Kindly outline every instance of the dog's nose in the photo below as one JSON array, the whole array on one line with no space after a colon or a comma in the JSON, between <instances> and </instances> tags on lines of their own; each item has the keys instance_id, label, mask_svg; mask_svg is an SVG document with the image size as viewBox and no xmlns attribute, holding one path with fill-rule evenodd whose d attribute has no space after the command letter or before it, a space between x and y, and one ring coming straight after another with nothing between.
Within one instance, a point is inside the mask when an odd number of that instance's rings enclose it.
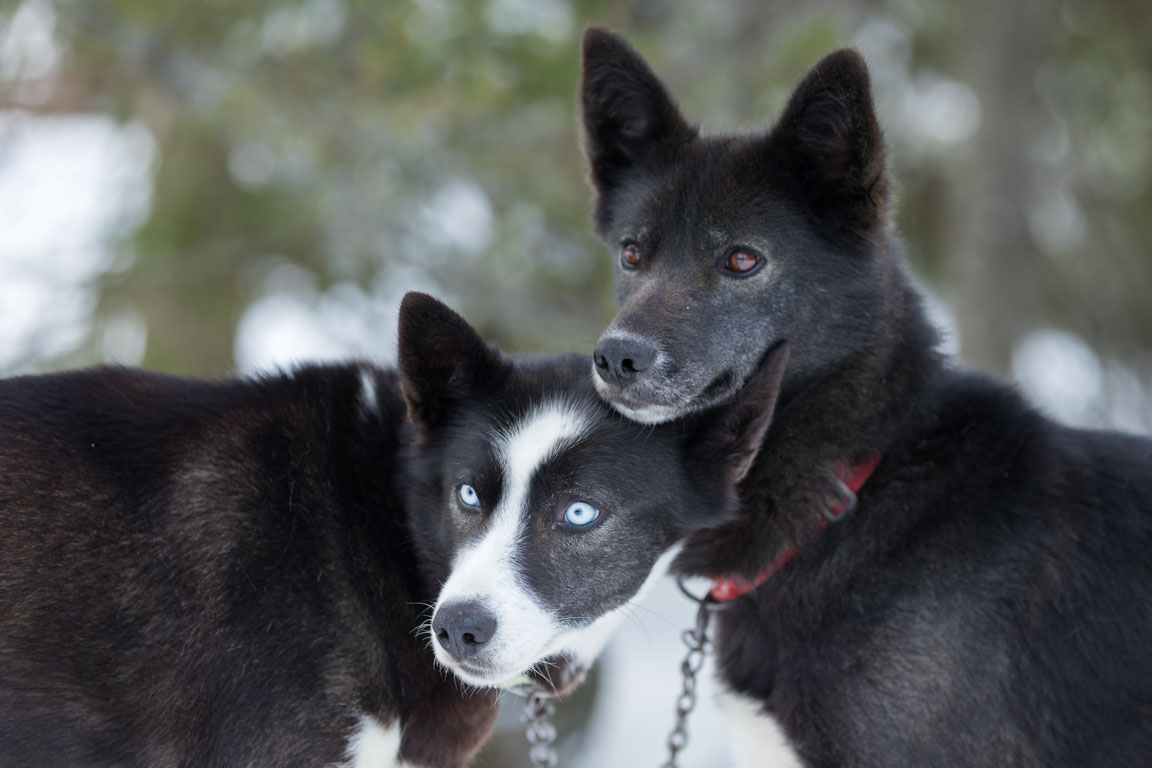
<instances>
[{"instance_id":1,"label":"dog's nose","mask_svg":"<svg viewBox=\"0 0 1152 768\"><path fill-rule=\"evenodd\" d=\"M594 352L594 360L597 373L606 383L614 383L618 386L625 387L636 379L637 375L650 367L656 356L656 350L652 345L640 339L632 338L608 337L600 341Z\"/></svg>"},{"instance_id":2,"label":"dog's nose","mask_svg":"<svg viewBox=\"0 0 1152 768\"><path fill-rule=\"evenodd\" d=\"M440 607L433 619L432 628L438 643L452 656L457 659L465 659L473 656L483 649L495 632L497 623L496 618L478 602L471 599L446 603Z\"/></svg>"}]
</instances>

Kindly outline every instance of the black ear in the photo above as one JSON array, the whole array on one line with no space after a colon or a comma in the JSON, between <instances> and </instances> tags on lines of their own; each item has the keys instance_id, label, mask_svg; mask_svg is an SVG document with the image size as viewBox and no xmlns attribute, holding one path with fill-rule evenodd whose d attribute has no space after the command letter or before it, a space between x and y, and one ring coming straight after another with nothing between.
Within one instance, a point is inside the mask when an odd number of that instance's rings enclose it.
<instances>
[{"instance_id":1,"label":"black ear","mask_svg":"<svg viewBox=\"0 0 1152 768\"><path fill-rule=\"evenodd\" d=\"M687 124L667 91L640 55L622 38L606 28L592 26L585 31L583 39L583 65L581 100L585 133L585 149L589 159L593 183L601 195L616 187L627 172L694 138L697 130Z\"/></svg>"},{"instance_id":2,"label":"black ear","mask_svg":"<svg viewBox=\"0 0 1152 768\"><path fill-rule=\"evenodd\" d=\"M818 217L834 228L849 226L857 231L870 229L883 219L888 204L889 194L883 137L875 115L867 66L860 54L850 49L842 49L827 56L809 72L793 93L783 115L770 136L774 166L785 168Z\"/></svg>"},{"instance_id":3,"label":"black ear","mask_svg":"<svg viewBox=\"0 0 1152 768\"><path fill-rule=\"evenodd\" d=\"M437 299L419 292L409 292L402 300L399 319L398 369L410 419L424 434L442 424L467 396L496 384L504 366L499 356L463 318Z\"/></svg>"},{"instance_id":4,"label":"black ear","mask_svg":"<svg viewBox=\"0 0 1152 768\"><path fill-rule=\"evenodd\" d=\"M789 356L788 342L781 341L774 345L766 354L758 369L731 401L703 415L689 438L688 457L694 475L703 484L719 481L724 484L723 493L734 498L736 487L749 472L758 454L772 420Z\"/></svg>"}]
</instances>

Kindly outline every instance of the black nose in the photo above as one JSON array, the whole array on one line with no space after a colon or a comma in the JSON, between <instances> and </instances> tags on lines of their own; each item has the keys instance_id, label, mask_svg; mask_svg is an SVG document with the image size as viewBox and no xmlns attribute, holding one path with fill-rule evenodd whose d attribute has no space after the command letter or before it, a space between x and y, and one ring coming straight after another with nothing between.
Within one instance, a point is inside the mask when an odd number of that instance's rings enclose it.
<instances>
[{"instance_id":1,"label":"black nose","mask_svg":"<svg viewBox=\"0 0 1152 768\"><path fill-rule=\"evenodd\" d=\"M633 382L638 375L649 368L656 356L656 350L652 345L640 339L631 337L610 337L601 340L594 352L594 360L597 373L605 382L614 383L618 386L624 387Z\"/></svg>"},{"instance_id":2,"label":"black nose","mask_svg":"<svg viewBox=\"0 0 1152 768\"><path fill-rule=\"evenodd\" d=\"M473 600L462 600L447 603L440 607L433 619L432 628L438 642L447 652L457 659L469 658L478 653L491 638L496 629L497 622L495 617L478 602Z\"/></svg>"}]
</instances>

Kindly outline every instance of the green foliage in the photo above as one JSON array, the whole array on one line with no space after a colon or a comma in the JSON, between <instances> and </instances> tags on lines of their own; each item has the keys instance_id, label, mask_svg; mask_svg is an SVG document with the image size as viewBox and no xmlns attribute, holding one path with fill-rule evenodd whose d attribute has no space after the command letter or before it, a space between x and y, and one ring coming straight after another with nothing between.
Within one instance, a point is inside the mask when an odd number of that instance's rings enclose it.
<instances>
[{"instance_id":1,"label":"green foliage","mask_svg":"<svg viewBox=\"0 0 1152 768\"><path fill-rule=\"evenodd\" d=\"M506 348L526 350L588 349L612 313L610 260L588 227L588 197L576 115L580 28L592 21L621 28L668 80L688 113L708 130L745 130L771 121L798 77L830 48L857 42L872 60L878 100L900 193L899 221L913 261L959 318L965 357L1005 371L1015 339L1039 325L1058 325L1128 358L1152 346L1152 311L1144 293L1152 275L1149 173L1152 168L1152 47L1139 3L1043 2L954 4L942 0L811 3L561 0L272 1L182 3L175 0L26 0L53 9L61 61L31 100L19 76L0 78L0 97L10 106L42 112L98 112L145 125L156 143L149 216L139 227L109 244L121 266L99 278L89 340L63 359L25 359L18 370L97 361L104 355L99 332L108 316L127 311L142 317L149 334L143 364L181 373L212 373L232 368L235 326L250 305L278 288L268 278L277 264L294 264L311 277L315 295L356 285L369 300L394 303L405 286L434 287ZM919 124L939 83L974 96L980 115L969 135L941 139ZM470 234L438 217L471 205ZM379 356L388 357L392 339L380 339Z\"/></svg>"}]
</instances>

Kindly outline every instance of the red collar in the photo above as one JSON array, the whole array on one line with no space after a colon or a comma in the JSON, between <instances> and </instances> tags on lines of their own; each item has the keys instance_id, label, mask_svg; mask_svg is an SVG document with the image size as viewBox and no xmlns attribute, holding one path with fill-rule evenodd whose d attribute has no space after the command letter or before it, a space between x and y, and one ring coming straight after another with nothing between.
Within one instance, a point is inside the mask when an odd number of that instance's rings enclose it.
<instances>
[{"instance_id":1,"label":"red collar","mask_svg":"<svg viewBox=\"0 0 1152 768\"><path fill-rule=\"evenodd\" d=\"M866 482L881 459L880 452L872 452L856 465L842 464L835 470L836 492L828 501L828 505L817 521L816 528L817 534L830 524L839 521L856 506L856 494ZM718 602L730 601L756 588L786 564L800 548L788 548L783 551L750 581L737 576L720 577L713 580L709 595Z\"/></svg>"}]
</instances>

